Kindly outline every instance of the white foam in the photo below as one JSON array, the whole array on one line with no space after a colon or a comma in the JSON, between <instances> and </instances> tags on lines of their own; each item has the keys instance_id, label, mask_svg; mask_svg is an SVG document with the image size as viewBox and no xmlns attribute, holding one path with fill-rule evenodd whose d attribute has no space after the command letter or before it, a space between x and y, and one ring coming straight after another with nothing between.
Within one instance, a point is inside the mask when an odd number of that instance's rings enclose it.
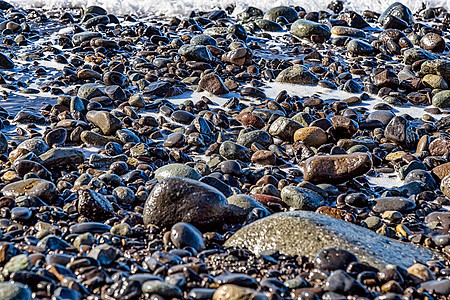
<instances>
[{"instance_id":1,"label":"white foam","mask_svg":"<svg viewBox=\"0 0 450 300\"><path fill-rule=\"evenodd\" d=\"M232 5L236 7L235 13L239 13L249 6L257 7L265 11L273 7L281 5L288 5L293 6L300 5L308 11L324 10L331 0L298 1L296 0L248 0L244 1L238 0L218 0L214 1L208 0L165 0L161 1L153 0L120 0L122 1L112 0L10 0L9 2L17 6L26 8L37 7L42 7L47 9L85 7L88 5L99 5L108 10L108 12L120 15L131 14L142 16L149 15L171 15L186 16L193 10L202 10L207 11L217 8L224 9ZM373 0L369 1L363 0L345 0L345 7L360 12L366 9L374 10L379 12L385 9L391 4L398 1L390 0ZM450 0L399 0L398 2L404 3L413 11L420 9L423 3L428 7L450 7Z\"/></svg>"}]
</instances>

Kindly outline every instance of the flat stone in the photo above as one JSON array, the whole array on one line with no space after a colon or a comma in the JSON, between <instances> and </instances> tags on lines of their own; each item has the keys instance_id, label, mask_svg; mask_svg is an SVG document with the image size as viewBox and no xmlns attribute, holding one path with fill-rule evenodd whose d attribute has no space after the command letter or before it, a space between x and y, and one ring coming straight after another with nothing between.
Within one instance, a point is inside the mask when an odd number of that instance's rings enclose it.
<instances>
[{"instance_id":1,"label":"flat stone","mask_svg":"<svg viewBox=\"0 0 450 300\"><path fill-rule=\"evenodd\" d=\"M156 179L159 181L161 181L167 178L172 177L180 177L187 178L195 180L199 180L202 176L193 168L186 165L180 164L171 164L163 166L157 169L154 174Z\"/></svg>"},{"instance_id":2,"label":"flat stone","mask_svg":"<svg viewBox=\"0 0 450 300\"><path fill-rule=\"evenodd\" d=\"M28 286L21 283L7 281L9 282L1 282L0 285L0 299L5 300L31 300L32 298L32 294L30 289Z\"/></svg>"},{"instance_id":3,"label":"flat stone","mask_svg":"<svg viewBox=\"0 0 450 300\"><path fill-rule=\"evenodd\" d=\"M266 250L274 250L287 255L300 255L314 258L317 253L327 248L342 248L350 251L362 262L366 262L373 266L380 268L388 264L393 264L406 268L414 264L414 260L429 261L432 257L432 251L409 244L405 244L383 236L362 227L337 219L328 216L306 211L296 211L294 212L277 213L254 222L242 228L226 241L225 246L230 247L240 247L245 248L258 255Z\"/></svg>"},{"instance_id":4,"label":"flat stone","mask_svg":"<svg viewBox=\"0 0 450 300\"><path fill-rule=\"evenodd\" d=\"M22 180L8 184L3 187L2 191L3 195L9 197L13 198L17 198L21 196L25 196L29 198L36 197L41 199L50 203L54 201L57 195L56 186L51 182L46 180L35 178L30 179Z\"/></svg>"}]
</instances>

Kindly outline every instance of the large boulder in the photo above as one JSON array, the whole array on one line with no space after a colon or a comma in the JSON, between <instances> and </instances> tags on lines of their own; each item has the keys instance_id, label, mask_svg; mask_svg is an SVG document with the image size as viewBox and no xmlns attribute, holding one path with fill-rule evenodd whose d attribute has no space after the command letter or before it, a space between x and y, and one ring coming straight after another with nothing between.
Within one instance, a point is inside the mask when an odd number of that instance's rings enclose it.
<instances>
[{"instance_id":1,"label":"large boulder","mask_svg":"<svg viewBox=\"0 0 450 300\"><path fill-rule=\"evenodd\" d=\"M254 222L240 229L226 241L225 246L246 248L257 255L266 250L275 250L286 255L299 255L306 256L312 259L322 250L328 248L339 248L348 250L357 256L359 261L366 262L376 267L380 268L388 264L393 264L405 268L411 266L415 260L428 261L432 259L433 255L431 251L411 244L407 244L396 241L359 226L329 216L307 211L295 211L291 212L277 213Z\"/></svg>"}]
</instances>

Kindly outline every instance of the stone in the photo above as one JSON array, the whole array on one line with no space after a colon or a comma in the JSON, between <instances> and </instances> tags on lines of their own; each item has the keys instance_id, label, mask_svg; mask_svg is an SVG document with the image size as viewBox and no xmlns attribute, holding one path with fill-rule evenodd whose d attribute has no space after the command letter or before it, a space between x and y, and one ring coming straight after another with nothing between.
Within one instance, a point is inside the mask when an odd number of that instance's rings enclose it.
<instances>
[{"instance_id":1,"label":"stone","mask_svg":"<svg viewBox=\"0 0 450 300\"><path fill-rule=\"evenodd\" d=\"M252 210L256 208L263 211L264 216L270 215L270 213L261 203L251 196L242 194L236 194L238 195L233 195L227 198L229 211L231 211L231 215L238 220L245 220L252 211Z\"/></svg>"},{"instance_id":2,"label":"stone","mask_svg":"<svg viewBox=\"0 0 450 300\"><path fill-rule=\"evenodd\" d=\"M13 69L15 65L14 64L12 60L9 57L2 53L0 53L0 68L3 69Z\"/></svg>"},{"instance_id":3,"label":"stone","mask_svg":"<svg viewBox=\"0 0 450 300\"><path fill-rule=\"evenodd\" d=\"M203 250L205 247L203 237L200 231L192 225L184 222L180 222L173 225L171 229L170 236L171 241L177 248L181 249L185 247L191 247L199 251Z\"/></svg>"},{"instance_id":4,"label":"stone","mask_svg":"<svg viewBox=\"0 0 450 300\"><path fill-rule=\"evenodd\" d=\"M53 250L51 251L58 250L64 250L71 247L71 244L70 244L59 237L54 235L48 235L42 239L37 245L37 246L47 250Z\"/></svg>"},{"instance_id":5,"label":"stone","mask_svg":"<svg viewBox=\"0 0 450 300\"><path fill-rule=\"evenodd\" d=\"M227 284L219 287L215 292L211 300L242 300L246 299L261 300L268 300L269 298L263 294L258 293L257 291L252 289L231 284Z\"/></svg>"},{"instance_id":6,"label":"stone","mask_svg":"<svg viewBox=\"0 0 450 300\"><path fill-rule=\"evenodd\" d=\"M87 41L89 41L95 38L101 38L102 36L102 34L98 32L83 31L85 32L80 32L73 35L72 40L75 45L79 45L84 42Z\"/></svg>"},{"instance_id":7,"label":"stone","mask_svg":"<svg viewBox=\"0 0 450 300\"><path fill-rule=\"evenodd\" d=\"M443 38L439 35L435 33L431 32L429 32L422 37L420 41L420 46L424 49L430 51L434 53L441 53L445 51L445 42Z\"/></svg>"},{"instance_id":8,"label":"stone","mask_svg":"<svg viewBox=\"0 0 450 300\"><path fill-rule=\"evenodd\" d=\"M248 249L257 255L266 250L278 251L282 254L289 255L299 255L314 258L316 254L324 249L336 247L350 251L357 257L359 261L366 262L375 267L382 267L388 264L393 264L405 268L411 266L415 260L428 261L433 256L431 251L409 244L401 243L356 225L324 215L306 211L295 211L291 212L277 213L254 222L240 229L224 243L226 247L240 247Z\"/></svg>"},{"instance_id":9,"label":"stone","mask_svg":"<svg viewBox=\"0 0 450 300\"><path fill-rule=\"evenodd\" d=\"M46 142L40 139L33 138L33 139L26 140L19 144L17 148L18 149L25 149L39 156L48 151L50 148Z\"/></svg>"},{"instance_id":10,"label":"stone","mask_svg":"<svg viewBox=\"0 0 450 300\"><path fill-rule=\"evenodd\" d=\"M239 47L223 54L222 57L222 61L226 62L240 66L246 65L250 65L252 63L252 59L253 55L250 49L243 47Z\"/></svg>"},{"instance_id":11,"label":"stone","mask_svg":"<svg viewBox=\"0 0 450 300\"><path fill-rule=\"evenodd\" d=\"M271 137L270 134L263 130L254 130L249 132L241 134L238 138L236 142L238 144L248 148L254 143L256 143L260 144L264 146L268 146L273 142Z\"/></svg>"},{"instance_id":12,"label":"stone","mask_svg":"<svg viewBox=\"0 0 450 300\"><path fill-rule=\"evenodd\" d=\"M425 265L420 263L415 263L415 264L408 268L407 271L409 274L418 278L425 282L428 281L435 280L435 278L432 271Z\"/></svg>"},{"instance_id":13,"label":"stone","mask_svg":"<svg viewBox=\"0 0 450 300\"><path fill-rule=\"evenodd\" d=\"M259 150L255 152L254 152L251 158L251 161L254 163L261 165L275 165L277 161L277 158L275 153L271 151L267 150Z\"/></svg>"},{"instance_id":14,"label":"stone","mask_svg":"<svg viewBox=\"0 0 450 300\"><path fill-rule=\"evenodd\" d=\"M306 188L299 187L293 186L285 186L281 191L281 197L284 202L290 207L295 209L306 210L315 210L319 207L323 205L325 201L323 197L318 193L310 189Z\"/></svg>"},{"instance_id":15,"label":"stone","mask_svg":"<svg viewBox=\"0 0 450 300\"><path fill-rule=\"evenodd\" d=\"M378 19L379 24L383 24L385 23L385 19L389 16L393 16L398 18L404 21L408 24L411 25L413 22L413 15L410 9L406 6L405 5L398 2L396 2L392 4L382 13Z\"/></svg>"},{"instance_id":16,"label":"stone","mask_svg":"<svg viewBox=\"0 0 450 300\"><path fill-rule=\"evenodd\" d=\"M6 282L1 282L0 285L0 299L5 300L31 300L32 298L32 294L30 289L28 286L18 282L13 282L10 281Z\"/></svg>"},{"instance_id":17,"label":"stone","mask_svg":"<svg viewBox=\"0 0 450 300\"><path fill-rule=\"evenodd\" d=\"M163 180L154 187L146 201L143 216L145 225L153 224L159 226L170 226L179 222L186 222L198 227L204 228L204 226L213 225L218 222L222 222L227 209L227 201L224 195L216 189L208 185L188 178L172 177Z\"/></svg>"},{"instance_id":18,"label":"stone","mask_svg":"<svg viewBox=\"0 0 450 300\"><path fill-rule=\"evenodd\" d=\"M322 129L318 127L312 126L311 127L301 128L295 131L294 136L294 142L301 141L307 146L317 147L321 145L326 143L328 138L326 132Z\"/></svg>"},{"instance_id":19,"label":"stone","mask_svg":"<svg viewBox=\"0 0 450 300\"><path fill-rule=\"evenodd\" d=\"M72 165L78 166L79 164L83 163L85 158L84 154L81 150L72 148L52 148L38 157L42 160L42 165L50 169L65 167Z\"/></svg>"},{"instance_id":20,"label":"stone","mask_svg":"<svg viewBox=\"0 0 450 300\"><path fill-rule=\"evenodd\" d=\"M220 95L227 94L229 91L222 80L219 76L213 73L209 73L201 77L200 81L198 85L201 89L205 90L215 95Z\"/></svg>"},{"instance_id":21,"label":"stone","mask_svg":"<svg viewBox=\"0 0 450 300\"><path fill-rule=\"evenodd\" d=\"M31 263L28 257L28 255L24 254L20 254L11 258L4 266L2 272L3 276L7 278L13 273L22 270L29 270L31 267Z\"/></svg>"},{"instance_id":22,"label":"stone","mask_svg":"<svg viewBox=\"0 0 450 300\"><path fill-rule=\"evenodd\" d=\"M300 124L288 118L283 117L279 117L271 124L268 131L270 135L274 136L280 139L288 141L293 141L295 132L302 127Z\"/></svg>"},{"instance_id":23,"label":"stone","mask_svg":"<svg viewBox=\"0 0 450 300\"><path fill-rule=\"evenodd\" d=\"M120 250L110 245L106 244L100 244L94 248L89 252L88 257L90 257L98 261L101 265L106 266L110 265L121 253Z\"/></svg>"},{"instance_id":24,"label":"stone","mask_svg":"<svg viewBox=\"0 0 450 300\"><path fill-rule=\"evenodd\" d=\"M86 119L91 123L100 128L105 135L111 135L115 133L116 131L122 127L122 123L120 119L110 113L106 111L89 111L86 115Z\"/></svg>"},{"instance_id":25,"label":"stone","mask_svg":"<svg viewBox=\"0 0 450 300\"><path fill-rule=\"evenodd\" d=\"M314 183L340 183L362 175L369 171L373 165L370 156L365 153L352 153L352 154L317 156L309 158L305 161L304 168L304 180Z\"/></svg>"},{"instance_id":26,"label":"stone","mask_svg":"<svg viewBox=\"0 0 450 300\"><path fill-rule=\"evenodd\" d=\"M373 211L378 213L382 213L386 211L392 211L407 212L413 210L415 207L415 203L412 201L408 199L400 197L381 197L383 198L379 198L375 199L376 203L374 207L372 209Z\"/></svg>"},{"instance_id":27,"label":"stone","mask_svg":"<svg viewBox=\"0 0 450 300\"><path fill-rule=\"evenodd\" d=\"M312 35L317 35L324 41L328 40L331 36L331 32L329 28L322 24L307 20L301 19L294 22L291 26L290 33L299 38L305 38L310 39Z\"/></svg>"},{"instance_id":28,"label":"stone","mask_svg":"<svg viewBox=\"0 0 450 300\"><path fill-rule=\"evenodd\" d=\"M447 83L450 82L450 61L445 59L433 59L425 61L422 65L421 63L420 73L425 75L428 74L433 74L442 76Z\"/></svg>"},{"instance_id":29,"label":"stone","mask_svg":"<svg viewBox=\"0 0 450 300\"><path fill-rule=\"evenodd\" d=\"M422 289L430 293L435 294L446 296L450 295L450 280L448 279L445 279L441 280L433 280L425 282L420 284L420 289Z\"/></svg>"},{"instance_id":30,"label":"stone","mask_svg":"<svg viewBox=\"0 0 450 300\"><path fill-rule=\"evenodd\" d=\"M447 210L446 212L433 212L427 215L425 219L425 222L428 227L436 231L441 234L450 234L450 214Z\"/></svg>"},{"instance_id":31,"label":"stone","mask_svg":"<svg viewBox=\"0 0 450 300\"><path fill-rule=\"evenodd\" d=\"M143 283L142 287L142 291L145 293L150 294L155 294L163 297L167 299L178 298L176 299L181 299L183 294L180 288L179 287L162 281L156 280L151 280Z\"/></svg>"},{"instance_id":32,"label":"stone","mask_svg":"<svg viewBox=\"0 0 450 300\"><path fill-rule=\"evenodd\" d=\"M284 83L296 84L307 85L315 85L318 83L319 79L303 65L294 65L281 71L274 81Z\"/></svg>"},{"instance_id":33,"label":"stone","mask_svg":"<svg viewBox=\"0 0 450 300\"><path fill-rule=\"evenodd\" d=\"M255 21L256 26L262 30L269 32L279 32L283 30L283 27L279 24L273 21L264 19L259 19Z\"/></svg>"},{"instance_id":34,"label":"stone","mask_svg":"<svg viewBox=\"0 0 450 300\"><path fill-rule=\"evenodd\" d=\"M219 153L222 157L226 159L235 160L248 161L249 159L247 152L249 151L249 149L243 146L233 142L229 141L226 141L221 144L219 149Z\"/></svg>"},{"instance_id":35,"label":"stone","mask_svg":"<svg viewBox=\"0 0 450 300\"><path fill-rule=\"evenodd\" d=\"M335 35L342 36L349 36L362 38L366 38L366 35L364 31L363 30L351 27L343 26L333 26L331 29L331 33Z\"/></svg>"},{"instance_id":36,"label":"stone","mask_svg":"<svg viewBox=\"0 0 450 300\"><path fill-rule=\"evenodd\" d=\"M385 132L385 137L390 140L408 149L414 149L416 145L418 140L418 136L410 124L410 122L401 116L394 116L386 127Z\"/></svg>"},{"instance_id":37,"label":"stone","mask_svg":"<svg viewBox=\"0 0 450 300\"><path fill-rule=\"evenodd\" d=\"M364 296L369 293L364 286L354 278L344 271L342 270L337 270L333 271L326 281L324 289L325 291L337 293L341 294L358 295Z\"/></svg>"},{"instance_id":38,"label":"stone","mask_svg":"<svg viewBox=\"0 0 450 300\"><path fill-rule=\"evenodd\" d=\"M78 192L78 202L77 209L79 213L92 220L96 221L101 220L105 220L109 218L114 215L114 210L112 204L101 194L94 191L90 189L86 189Z\"/></svg>"},{"instance_id":39,"label":"stone","mask_svg":"<svg viewBox=\"0 0 450 300\"><path fill-rule=\"evenodd\" d=\"M56 199L57 193L56 186L51 182L43 179L35 178L30 179L22 180L8 184L2 188L2 192L4 196L10 197L14 199L19 197L24 196L28 198L37 197L51 204Z\"/></svg>"},{"instance_id":40,"label":"stone","mask_svg":"<svg viewBox=\"0 0 450 300\"><path fill-rule=\"evenodd\" d=\"M393 88L397 86L398 86L399 82L397 75L393 70L387 69L387 70L380 72L373 76L373 80L374 84L380 87L388 87Z\"/></svg>"},{"instance_id":41,"label":"stone","mask_svg":"<svg viewBox=\"0 0 450 300\"><path fill-rule=\"evenodd\" d=\"M110 231L111 231L111 233L121 236L130 236L132 233L132 229L130 225L126 223L121 223L113 226Z\"/></svg>"},{"instance_id":42,"label":"stone","mask_svg":"<svg viewBox=\"0 0 450 300\"><path fill-rule=\"evenodd\" d=\"M21 109L17 114L13 120L13 122L23 124L31 123L36 124L45 124L45 118L40 112L33 109Z\"/></svg>"},{"instance_id":43,"label":"stone","mask_svg":"<svg viewBox=\"0 0 450 300\"><path fill-rule=\"evenodd\" d=\"M372 54L373 50L373 47L369 44L361 40L357 39L352 39L347 45L347 51L355 55L368 55Z\"/></svg>"},{"instance_id":44,"label":"stone","mask_svg":"<svg viewBox=\"0 0 450 300\"><path fill-rule=\"evenodd\" d=\"M269 20L274 21L278 20L276 19L281 16L286 18L290 23L294 22L298 17L297 11L292 8L287 6L279 6L270 9L264 14L263 18Z\"/></svg>"},{"instance_id":45,"label":"stone","mask_svg":"<svg viewBox=\"0 0 450 300\"><path fill-rule=\"evenodd\" d=\"M207 47L203 45L182 45L178 51L179 54L184 56L189 60L199 61L204 62L208 62L212 61L213 58L211 53Z\"/></svg>"},{"instance_id":46,"label":"stone","mask_svg":"<svg viewBox=\"0 0 450 300\"><path fill-rule=\"evenodd\" d=\"M433 74L426 74L422 79L422 83L427 87L434 89L439 89L446 90L448 89L448 85L447 83L442 76ZM433 103L434 106L438 107L440 106L438 106ZM433 98L438 94L440 93L437 93Z\"/></svg>"},{"instance_id":47,"label":"stone","mask_svg":"<svg viewBox=\"0 0 450 300\"><path fill-rule=\"evenodd\" d=\"M364 20L364 19L361 15L353 11L348 11L344 13L343 13L338 16L338 19L341 20L345 21L350 27L361 29L366 27L370 25Z\"/></svg>"},{"instance_id":48,"label":"stone","mask_svg":"<svg viewBox=\"0 0 450 300\"><path fill-rule=\"evenodd\" d=\"M160 182L161 181L167 178L172 177L180 177L187 178L195 180L199 180L202 176L193 168L186 165L180 164L169 164L164 166L157 169L154 174L156 179Z\"/></svg>"},{"instance_id":49,"label":"stone","mask_svg":"<svg viewBox=\"0 0 450 300\"><path fill-rule=\"evenodd\" d=\"M217 46L217 41L212 37L208 35L204 34L198 34L200 35L196 35L190 40L190 44L197 45L202 45L206 46L209 45L213 46ZM153 61L153 64L155 64L155 61Z\"/></svg>"},{"instance_id":50,"label":"stone","mask_svg":"<svg viewBox=\"0 0 450 300\"><path fill-rule=\"evenodd\" d=\"M86 83L81 86L78 91L77 96L81 98L83 98L89 100L96 97L104 96L105 94L105 86L101 84L93 83Z\"/></svg>"},{"instance_id":51,"label":"stone","mask_svg":"<svg viewBox=\"0 0 450 300\"><path fill-rule=\"evenodd\" d=\"M445 91L441 91L435 94L432 99L432 105L439 108L450 108L450 90L443 90Z\"/></svg>"}]
</instances>

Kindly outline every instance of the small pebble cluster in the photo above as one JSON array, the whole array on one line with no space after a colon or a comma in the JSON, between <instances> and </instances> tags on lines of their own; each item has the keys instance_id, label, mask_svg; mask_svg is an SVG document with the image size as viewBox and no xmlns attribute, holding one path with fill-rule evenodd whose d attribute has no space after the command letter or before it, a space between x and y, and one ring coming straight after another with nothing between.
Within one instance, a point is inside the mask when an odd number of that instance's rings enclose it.
<instances>
[{"instance_id":1,"label":"small pebble cluster","mask_svg":"<svg viewBox=\"0 0 450 300\"><path fill-rule=\"evenodd\" d=\"M276 7L265 12L251 6L236 15L231 8L206 12L195 11L185 18L154 16L142 18L112 15L97 5L64 11L25 10L0 0L0 94L4 100L0 112L0 300L104 300L175 299L252 300L376 299L381 300L447 299L450 294L450 120L450 66L449 49L450 14L444 8L425 8L413 14L404 4L394 3L384 12L344 10L344 2L333 0L323 11L307 12L301 7ZM318 93L303 96L282 89L291 86L317 86ZM372 185L371 177L399 178L400 187ZM404 106L423 111L420 118L398 112ZM325 96L324 90L348 95L341 100ZM268 88L277 88L276 97L268 97ZM370 110L366 103L379 100Z\"/></svg>"}]
</instances>

